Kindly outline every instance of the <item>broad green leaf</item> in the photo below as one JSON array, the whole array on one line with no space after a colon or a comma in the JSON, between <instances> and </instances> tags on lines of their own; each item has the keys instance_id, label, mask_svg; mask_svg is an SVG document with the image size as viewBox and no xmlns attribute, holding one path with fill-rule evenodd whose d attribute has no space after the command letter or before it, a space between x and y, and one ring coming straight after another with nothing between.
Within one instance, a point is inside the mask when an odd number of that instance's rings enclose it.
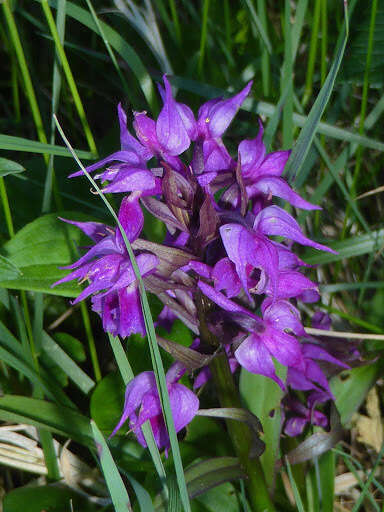
<instances>
[{"instance_id":1,"label":"broad green leaf","mask_svg":"<svg viewBox=\"0 0 384 512\"><path fill-rule=\"evenodd\" d=\"M336 461L335 454L332 450L330 450L319 457L318 461L319 473L320 486L319 490L321 495L321 500L322 512L333 512L334 508L334 497Z\"/></svg>"},{"instance_id":2,"label":"broad green leaf","mask_svg":"<svg viewBox=\"0 0 384 512\"><path fill-rule=\"evenodd\" d=\"M95 422L91 420L91 426L101 466L112 500L116 512L126 512L132 510L128 494L118 470L111 454L108 446L102 434L98 428Z\"/></svg>"},{"instance_id":3,"label":"broad green leaf","mask_svg":"<svg viewBox=\"0 0 384 512\"><path fill-rule=\"evenodd\" d=\"M240 382L239 386L241 397L246 407L254 414L258 417L262 425L264 434L262 438L265 443L265 451L261 456L261 461L267 481L270 485L274 477L274 469L278 454L281 426L281 422L280 403L283 396L283 392L279 386L273 381L265 376L253 374L242 368L240 376ZM286 370L280 364L277 368L277 372L280 378L285 381Z\"/></svg>"},{"instance_id":4,"label":"broad green leaf","mask_svg":"<svg viewBox=\"0 0 384 512\"><path fill-rule=\"evenodd\" d=\"M91 396L90 409L91 417L97 424L102 432L109 435L115 427L119 420L123 411L125 388L124 384L120 375L115 373L111 373L105 377L98 383ZM127 424L126 431L129 428ZM121 432L125 434L122 428Z\"/></svg>"},{"instance_id":5,"label":"broad green leaf","mask_svg":"<svg viewBox=\"0 0 384 512\"><path fill-rule=\"evenodd\" d=\"M336 398L336 407L340 415L342 425L348 425L354 412L356 412L364 400L369 390L383 372L384 368L384 360L379 360L374 363L368 364L364 366L352 369L345 373L333 378L330 382L331 389Z\"/></svg>"},{"instance_id":6,"label":"broad green leaf","mask_svg":"<svg viewBox=\"0 0 384 512\"><path fill-rule=\"evenodd\" d=\"M71 157L71 155L66 147L48 144L19 137L2 134L0 134L0 149L13 151L24 152L41 153L54 155L67 157ZM94 155L87 151L77 150L79 157L86 160L94 159Z\"/></svg>"},{"instance_id":7,"label":"broad green leaf","mask_svg":"<svg viewBox=\"0 0 384 512\"><path fill-rule=\"evenodd\" d=\"M26 169L18 163L4 158L0 158L0 177L4 177L10 174L17 174L22 172Z\"/></svg>"},{"instance_id":8,"label":"broad green leaf","mask_svg":"<svg viewBox=\"0 0 384 512\"><path fill-rule=\"evenodd\" d=\"M81 341L69 334L64 332L56 332L52 335L54 339L67 354L73 359L78 362L82 362L86 361L87 356L85 351L84 346Z\"/></svg>"},{"instance_id":9,"label":"broad green leaf","mask_svg":"<svg viewBox=\"0 0 384 512\"><path fill-rule=\"evenodd\" d=\"M7 257L7 263L19 269L19 274L3 275L0 271L0 287L29 290L71 297L77 296L80 290L76 282L67 283L51 289L53 283L68 274L68 271L57 268L66 265L76 260L69 246L69 237L76 246L89 244L89 239L76 227L65 223L58 218L59 215L65 218L75 218L79 220L89 219L84 214L69 212L63 212L59 214L49 214L38 218L26 225L9 241L4 244L3 249Z\"/></svg>"},{"instance_id":10,"label":"broad green leaf","mask_svg":"<svg viewBox=\"0 0 384 512\"><path fill-rule=\"evenodd\" d=\"M94 387L95 383L69 356L45 331L43 331L42 340L42 348L45 354L74 382L78 388L86 394Z\"/></svg>"},{"instance_id":11,"label":"broad green leaf","mask_svg":"<svg viewBox=\"0 0 384 512\"><path fill-rule=\"evenodd\" d=\"M88 418L70 408L55 404L47 401L15 395L5 395L0 398L0 420L18 423L24 423L48 430L72 439L86 446L93 446L93 440Z\"/></svg>"},{"instance_id":12,"label":"broad green leaf","mask_svg":"<svg viewBox=\"0 0 384 512\"><path fill-rule=\"evenodd\" d=\"M12 261L5 257L0 255L0 280L7 279L14 279L19 277L23 274L20 270Z\"/></svg>"},{"instance_id":13,"label":"broad green leaf","mask_svg":"<svg viewBox=\"0 0 384 512\"><path fill-rule=\"evenodd\" d=\"M20 487L8 492L4 498L3 505L4 512L19 512L27 508L28 512L68 512L71 510L75 511L90 512L98 510L97 507L85 498L80 496L78 492L65 487L61 487L50 485L37 486L39 487L30 486Z\"/></svg>"},{"instance_id":14,"label":"broad green leaf","mask_svg":"<svg viewBox=\"0 0 384 512\"><path fill-rule=\"evenodd\" d=\"M230 483L225 483L223 484L211 489L202 495L195 500L204 507L204 512L215 512L219 511L232 512L239 512L239 504L238 500L234 486Z\"/></svg>"}]
</instances>

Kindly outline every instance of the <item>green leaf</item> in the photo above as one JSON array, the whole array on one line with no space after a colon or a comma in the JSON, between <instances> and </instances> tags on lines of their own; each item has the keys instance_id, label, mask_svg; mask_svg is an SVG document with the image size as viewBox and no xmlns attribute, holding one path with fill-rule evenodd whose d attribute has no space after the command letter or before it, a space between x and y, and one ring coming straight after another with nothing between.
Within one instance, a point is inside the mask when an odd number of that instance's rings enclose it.
<instances>
[{"instance_id":1,"label":"green leaf","mask_svg":"<svg viewBox=\"0 0 384 512\"><path fill-rule=\"evenodd\" d=\"M157 111L157 100L155 90L152 79L140 58L131 45L115 30L103 21L99 20L99 24L105 37L106 37L109 43L121 56L129 66L139 83L142 91L149 105L153 111ZM66 15L75 19L80 23L93 31L100 37L99 30L91 14L69 1L67 2ZM58 4L58 0L50 0L49 3L52 7L56 8ZM83 158L77 150L76 152L79 158ZM34 0L40 3L43 0Z\"/></svg>"},{"instance_id":2,"label":"green leaf","mask_svg":"<svg viewBox=\"0 0 384 512\"><path fill-rule=\"evenodd\" d=\"M234 480L246 478L246 475L240 465L239 460L235 457L217 457L197 462L185 469L185 478L187 483L188 493L191 499L201 496L224 483ZM164 498L159 493L155 500L155 510L160 511L165 510ZM210 501L208 496L206 500L201 498L202 503ZM228 510L224 507L223 509L219 508L217 510ZM215 494L213 496L219 496Z\"/></svg>"},{"instance_id":3,"label":"green leaf","mask_svg":"<svg viewBox=\"0 0 384 512\"><path fill-rule=\"evenodd\" d=\"M219 511L232 512L237 512L240 510L235 488L231 483L225 483L217 487L211 489L196 499L199 504L203 505L204 512L215 512Z\"/></svg>"},{"instance_id":4,"label":"green leaf","mask_svg":"<svg viewBox=\"0 0 384 512\"><path fill-rule=\"evenodd\" d=\"M266 448L260 459L262 464L267 483L271 484L274 477L274 473L275 463L277 459L280 439L281 423L280 403L283 396L283 392L279 386L273 380L261 375L256 375L242 369L240 375L240 382L239 386L241 397L246 407L254 414L258 417L262 425L264 434L263 438ZM286 370L283 366L276 363L277 374L284 382L285 378Z\"/></svg>"},{"instance_id":5,"label":"green leaf","mask_svg":"<svg viewBox=\"0 0 384 512\"><path fill-rule=\"evenodd\" d=\"M93 440L88 418L70 408L57 405L47 401L15 395L4 395L0 400L0 419L4 421L9 421L17 423L24 423L48 430L72 439L84 445L91 447L93 446Z\"/></svg>"},{"instance_id":6,"label":"green leaf","mask_svg":"<svg viewBox=\"0 0 384 512\"><path fill-rule=\"evenodd\" d=\"M73 359L78 362L85 362L87 357L86 358L86 353L83 344L78 339L67 333L63 332L54 332L53 337L63 350Z\"/></svg>"},{"instance_id":7,"label":"green leaf","mask_svg":"<svg viewBox=\"0 0 384 512\"><path fill-rule=\"evenodd\" d=\"M123 410L125 387L120 375L116 373L111 373L105 377L98 383L91 396L90 409L92 419L96 422L102 432L109 435L113 431L121 416Z\"/></svg>"},{"instance_id":8,"label":"green leaf","mask_svg":"<svg viewBox=\"0 0 384 512\"><path fill-rule=\"evenodd\" d=\"M345 35L339 42L335 58L325 81L312 107L305 124L302 129L287 163L285 167L284 173L289 180L295 179L299 176L307 154L310 148L321 118L330 98L341 63L348 38L349 27L348 22L348 16L347 3L344 4L345 24Z\"/></svg>"},{"instance_id":9,"label":"green leaf","mask_svg":"<svg viewBox=\"0 0 384 512\"><path fill-rule=\"evenodd\" d=\"M26 169L18 163L4 158L0 158L0 177L4 177L10 174L17 174L22 172Z\"/></svg>"},{"instance_id":10,"label":"green leaf","mask_svg":"<svg viewBox=\"0 0 384 512\"><path fill-rule=\"evenodd\" d=\"M91 425L93 436L95 441L100 462L103 473L111 496L114 507L116 512L126 512L132 510L128 494L118 470L113 459L107 444L103 436L97 426L95 422L91 420Z\"/></svg>"},{"instance_id":11,"label":"green leaf","mask_svg":"<svg viewBox=\"0 0 384 512\"><path fill-rule=\"evenodd\" d=\"M43 331L42 340L42 348L45 354L74 382L81 391L86 394L94 387L95 383L68 355L45 331Z\"/></svg>"},{"instance_id":12,"label":"green leaf","mask_svg":"<svg viewBox=\"0 0 384 512\"><path fill-rule=\"evenodd\" d=\"M50 485L36 487L27 486L18 488L8 492L4 498L3 505L4 512L19 512L27 507L29 512L68 512L71 510L75 511L90 512L98 510L95 505L79 495L79 493L68 488Z\"/></svg>"},{"instance_id":13,"label":"green leaf","mask_svg":"<svg viewBox=\"0 0 384 512\"><path fill-rule=\"evenodd\" d=\"M351 35L343 67L342 80L350 81L361 84L364 79L364 74L366 66L367 52L370 28L371 8L372 2L360 5L360 8L355 10L351 20ZM384 30L384 3L379 1L377 4L377 10L373 42L373 47L370 70L370 84L383 85L384 69L384 40L383 36Z\"/></svg>"},{"instance_id":14,"label":"green leaf","mask_svg":"<svg viewBox=\"0 0 384 512\"><path fill-rule=\"evenodd\" d=\"M354 412L356 412L364 400L370 388L374 385L376 381L383 372L384 368L384 361L380 360L374 363L368 364L364 366L352 369L345 373L333 378L330 383L331 389L336 398L336 407L340 415L342 425L347 425L350 421Z\"/></svg>"},{"instance_id":15,"label":"green leaf","mask_svg":"<svg viewBox=\"0 0 384 512\"><path fill-rule=\"evenodd\" d=\"M7 264L12 265L19 270L19 273L3 275L0 271L0 287L29 290L71 297L78 296L80 289L76 283L66 283L56 288L50 288L54 282L68 274L67 270L60 270L58 266L63 266L73 262L75 258L70 249L69 237L76 246L86 245L90 242L77 227L69 225L59 219L58 215L70 219L74 217L78 220L90 219L85 215L71 212L63 212L59 214L51 214L40 217L26 225L9 241L4 244L3 248L7 257Z\"/></svg>"},{"instance_id":16,"label":"green leaf","mask_svg":"<svg viewBox=\"0 0 384 512\"><path fill-rule=\"evenodd\" d=\"M2 134L0 134L0 149L13 151L24 152L41 153L67 157L71 157L71 155L66 147L49 144L18 137ZM90 160L94 159L94 155L90 152L87 151L77 150L79 157L86 160Z\"/></svg>"},{"instance_id":17,"label":"green leaf","mask_svg":"<svg viewBox=\"0 0 384 512\"><path fill-rule=\"evenodd\" d=\"M20 270L12 261L5 257L0 255L0 280L14 279L23 274Z\"/></svg>"}]
</instances>

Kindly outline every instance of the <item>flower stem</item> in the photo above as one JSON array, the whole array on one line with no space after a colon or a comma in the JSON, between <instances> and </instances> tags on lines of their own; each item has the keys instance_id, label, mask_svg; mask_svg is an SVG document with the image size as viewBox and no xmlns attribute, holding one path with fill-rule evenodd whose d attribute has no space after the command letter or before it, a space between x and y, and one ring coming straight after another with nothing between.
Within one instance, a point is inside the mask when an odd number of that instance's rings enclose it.
<instances>
[{"instance_id":1,"label":"flower stem","mask_svg":"<svg viewBox=\"0 0 384 512\"><path fill-rule=\"evenodd\" d=\"M227 426L234 448L245 471L248 477L246 484L251 507L254 512L263 511L274 511L275 509L268 492L266 481L259 458L250 458L249 454L251 443L251 432L246 424L232 420L227 420ZM240 397L232 376L226 355L223 352L212 360L210 367L217 391L220 403L224 407L242 407Z\"/></svg>"}]
</instances>

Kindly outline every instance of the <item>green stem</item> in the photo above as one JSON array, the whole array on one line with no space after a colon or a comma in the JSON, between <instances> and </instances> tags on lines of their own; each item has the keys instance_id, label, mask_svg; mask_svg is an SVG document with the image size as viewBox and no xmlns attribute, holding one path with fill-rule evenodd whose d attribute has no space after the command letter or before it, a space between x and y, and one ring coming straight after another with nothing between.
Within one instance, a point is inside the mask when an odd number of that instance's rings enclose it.
<instances>
[{"instance_id":1,"label":"green stem","mask_svg":"<svg viewBox=\"0 0 384 512\"><path fill-rule=\"evenodd\" d=\"M311 37L309 53L307 70L306 77L306 82L305 86L303 99L302 103L304 107L310 98L312 94L313 83L313 79L317 49L318 38L319 32L320 16L320 12L321 0L316 0L314 12L314 16L311 28Z\"/></svg>"},{"instance_id":2,"label":"green stem","mask_svg":"<svg viewBox=\"0 0 384 512\"><path fill-rule=\"evenodd\" d=\"M232 441L234 448L245 471L248 477L246 483L248 494L253 512L264 511L274 511L275 509L271 499L269 495L265 478L259 458L250 458L249 454L251 443L251 434L247 425L237 421L231 420L227 420L228 431ZM214 358L210 365L210 368L217 391L220 403L222 407L242 407L240 397L232 376L226 355L223 353Z\"/></svg>"},{"instance_id":3,"label":"green stem","mask_svg":"<svg viewBox=\"0 0 384 512\"><path fill-rule=\"evenodd\" d=\"M95 379L98 383L101 379L101 372L98 360L94 337L91 326L89 315L86 304L81 301L80 306L83 322L85 328L86 334L88 341L89 350L94 373Z\"/></svg>"},{"instance_id":4,"label":"green stem","mask_svg":"<svg viewBox=\"0 0 384 512\"><path fill-rule=\"evenodd\" d=\"M95 142L89 125L86 116L80 96L68 61L53 17L47 0L42 0L41 4L52 36L54 40L57 54L59 56L62 67L78 113L80 119L83 127L84 131L91 153L97 156L97 151Z\"/></svg>"},{"instance_id":5,"label":"green stem","mask_svg":"<svg viewBox=\"0 0 384 512\"><path fill-rule=\"evenodd\" d=\"M4 177L0 177L0 195L3 207L4 213L5 218L9 235L10 238L13 238L14 234L15 234L12 217L8 199L8 197L4 180Z\"/></svg>"},{"instance_id":6,"label":"green stem","mask_svg":"<svg viewBox=\"0 0 384 512\"><path fill-rule=\"evenodd\" d=\"M269 55L268 50L263 42L261 40L261 67L262 75L263 93L266 98L270 92L270 59ZM266 9L265 0L258 0L257 7L258 5L258 12L260 20L264 28L265 33L268 34L268 22L266 13Z\"/></svg>"},{"instance_id":7,"label":"green stem","mask_svg":"<svg viewBox=\"0 0 384 512\"><path fill-rule=\"evenodd\" d=\"M247 425L241 422L230 420L226 420L228 430L236 453L243 468L247 475L247 489L253 512L275 511L274 506L269 495L264 473L259 458L250 458L249 455L252 440L251 433ZM238 390L236 386L231 372L226 354L222 352L215 357L210 364L210 368L217 392L220 403L222 407L231 407L242 408L243 406ZM208 327L206 320L207 314L211 306L210 301L202 294L196 295L196 303L199 321L199 329L200 333L201 347L210 347L216 349L220 346L218 339L212 334Z\"/></svg>"},{"instance_id":8,"label":"green stem","mask_svg":"<svg viewBox=\"0 0 384 512\"><path fill-rule=\"evenodd\" d=\"M287 87L288 89L283 109L282 129L283 131L283 149L290 149L293 145L293 76L292 42L292 30L290 18L291 14L290 0L285 0L284 23L285 43L284 60L281 78L281 95Z\"/></svg>"},{"instance_id":9,"label":"green stem","mask_svg":"<svg viewBox=\"0 0 384 512\"><path fill-rule=\"evenodd\" d=\"M204 0L203 4L202 25L200 43L199 59L198 66L198 72L201 77L202 75L204 62L205 50L206 46L207 32L208 16L210 0Z\"/></svg>"},{"instance_id":10,"label":"green stem","mask_svg":"<svg viewBox=\"0 0 384 512\"><path fill-rule=\"evenodd\" d=\"M174 0L169 0L169 4L171 12L173 24L175 29L176 37L180 47L181 47L182 42L181 31L179 20L176 7L175 2Z\"/></svg>"},{"instance_id":11,"label":"green stem","mask_svg":"<svg viewBox=\"0 0 384 512\"><path fill-rule=\"evenodd\" d=\"M2 4L4 14L8 27L12 44L15 50L16 55L22 76L25 88L25 93L29 102L34 122L40 143L48 143L47 138L45 133L41 116L36 97L27 64L22 45L12 11L9 5L9 0L4 0ZM48 155L44 154L45 161L48 165Z\"/></svg>"}]
</instances>

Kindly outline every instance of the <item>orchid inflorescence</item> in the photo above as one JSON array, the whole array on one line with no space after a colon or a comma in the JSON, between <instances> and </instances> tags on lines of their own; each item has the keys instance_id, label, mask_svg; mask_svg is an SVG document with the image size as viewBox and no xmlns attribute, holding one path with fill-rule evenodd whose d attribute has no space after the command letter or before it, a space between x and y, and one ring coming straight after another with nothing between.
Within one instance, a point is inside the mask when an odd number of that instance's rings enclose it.
<instances>
[{"instance_id":1,"label":"orchid inflorescence","mask_svg":"<svg viewBox=\"0 0 384 512\"><path fill-rule=\"evenodd\" d=\"M323 251L332 250L307 238L291 214L272 202L277 197L294 207L309 210L320 209L299 196L281 176L291 151L279 151L267 154L263 141L263 127L260 121L257 138L239 143L237 158L232 157L221 139L250 90L252 82L230 99L212 99L201 106L196 119L190 108L174 99L168 78L163 76L164 87L159 86L163 107L156 121L143 112L134 112L135 137L127 130L127 118L122 106L118 106L121 149L86 169L90 172L106 168L94 177L105 185L103 192L128 194L122 200L118 217L132 247L146 290L155 295L165 304L156 324L168 326L178 317L197 336L189 351L206 355L226 354L232 373L240 366L251 372L271 378L287 393L282 403L287 435L298 435L309 422L326 428L327 416L314 409L316 405L333 398L326 375L317 361L329 362L335 368L347 368L346 364L327 351L321 340L307 335L301 322L299 304L319 301L318 286L299 270L308 266L291 250L294 242ZM92 296L92 309L100 315L105 331L124 338L136 333L145 336L145 325L141 307L139 286L120 230L99 223L66 221L80 228L95 243L85 255L67 268L73 271L55 284L77 279L89 283L73 304ZM169 442L153 371L137 375L127 386L123 414L113 434L128 420L141 445L146 445L140 426L149 419L158 446L168 448ZM180 351L166 378L176 433L185 427L197 413L200 402L193 391L178 382L188 368L188 357ZM140 238L144 223L143 208L166 225L167 234L163 244ZM195 376L194 389L201 387L211 378L210 367L204 366ZM286 383L276 375L274 359L287 368ZM291 390L308 391L307 404L301 403ZM70 176L82 176L82 170Z\"/></svg>"}]
</instances>

